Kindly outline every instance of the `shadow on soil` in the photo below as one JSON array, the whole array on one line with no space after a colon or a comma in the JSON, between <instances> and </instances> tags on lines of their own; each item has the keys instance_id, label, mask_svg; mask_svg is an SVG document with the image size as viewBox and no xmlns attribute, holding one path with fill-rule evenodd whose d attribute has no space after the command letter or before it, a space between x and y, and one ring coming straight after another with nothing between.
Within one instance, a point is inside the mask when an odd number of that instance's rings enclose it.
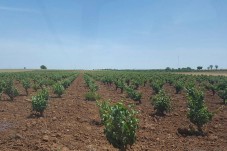
<instances>
[{"instance_id":1,"label":"shadow on soil","mask_svg":"<svg viewBox=\"0 0 227 151\"><path fill-rule=\"evenodd\" d=\"M101 121L94 119L90 121L90 124L93 125L98 126L102 126L103 124L102 125Z\"/></svg>"},{"instance_id":2,"label":"shadow on soil","mask_svg":"<svg viewBox=\"0 0 227 151\"><path fill-rule=\"evenodd\" d=\"M191 136L207 136L207 133L202 132L190 129L184 128L178 128L177 130L178 134L179 134L184 137Z\"/></svg>"},{"instance_id":3,"label":"shadow on soil","mask_svg":"<svg viewBox=\"0 0 227 151\"><path fill-rule=\"evenodd\" d=\"M29 119L35 119L39 118L44 117L44 116L38 113L32 113L28 116L26 117Z\"/></svg>"}]
</instances>

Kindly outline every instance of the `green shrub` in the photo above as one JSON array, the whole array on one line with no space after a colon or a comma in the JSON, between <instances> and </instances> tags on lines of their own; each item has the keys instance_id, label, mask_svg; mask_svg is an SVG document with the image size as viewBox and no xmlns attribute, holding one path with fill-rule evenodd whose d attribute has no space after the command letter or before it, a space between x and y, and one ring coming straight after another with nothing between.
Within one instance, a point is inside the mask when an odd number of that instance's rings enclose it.
<instances>
[{"instance_id":1,"label":"green shrub","mask_svg":"<svg viewBox=\"0 0 227 151\"><path fill-rule=\"evenodd\" d=\"M225 90L219 90L218 94L220 98L222 98L224 104L227 104L227 88L223 89Z\"/></svg>"},{"instance_id":2,"label":"green shrub","mask_svg":"<svg viewBox=\"0 0 227 151\"><path fill-rule=\"evenodd\" d=\"M28 95L28 89L30 88L30 84L29 80L24 80L23 79L22 84L26 92L26 95Z\"/></svg>"},{"instance_id":3,"label":"green shrub","mask_svg":"<svg viewBox=\"0 0 227 151\"><path fill-rule=\"evenodd\" d=\"M64 86L63 86L59 83L58 83L53 86L54 94L57 94L59 98L60 96L61 98L61 96L64 92L65 88L64 90Z\"/></svg>"},{"instance_id":4,"label":"green shrub","mask_svg":"<svg viewBox=\"0 0 227 151\"><path fill-rule=\"evenodd\" d=\"M0 99L1 101L1 97L4 90L0 82Z\"/></svg>"},{"instance_id":5,"label":"green shrub","mask_svg":"<svg viewBox=\"0 0 227 151\"><path fill-rule=\"evenodd\" d=\"M116 90L119 88L121 89L121 92L122 94L125 86L124 84L121 80L117 80L116 82L115 80Z\"/></svg>"},{"instance_id":6,"label":"green shrub","mask_svg":"<svg viewBox=\"0 0 227 151\"><path fill-rule=\"evenodd\" d=\"M153 89L156 94L159 93L159 92L162 88L164 84L162 81L153 81L151 84L152 89Z\"/></svg>"},{"instance_id":7,"label":"green shrub","mask_svg":"<svg viewBox=\"0 0 227 151\"><path fill-rule=\"evenodd\" d=\"M8 95L11 100L12 101L13 101L15 97L19 95L19 94L18 90L14 87L13 82L12 80L8 80L10 81L6 81L6 84L4 89L4 93Z\"/></svg>"},{"instance_id":8,"label":"green shrub","mask_svg":"<svg viewBox=\"0 0 227 151\"><path fill-rule=\"evenodd\" d=\"M45 100L48 100L49 98L49 93L47 89L41 89L43 90L39 91L38 95L42 95L40 96L44 97Z\"/></svg>"},{"instance_id":9,"label":"green shrub","mask_svg":"<svg viewBox=\"0 0 227 151\"><path fill-rule=\"evenodd\" d=\"M103 125L105 120L106 122L109 117L110 108L111 108L109 101L105 101L101 102L101 103L97 101L97 105L99 106L99 113L101 120L101 122Z\"/></svg>"},{"instance_id":10,"label":"green shrub","mask_svg":"<svg viewBox=\"0 0 227 151\"><path fill-rule=\"evenodd\" d=\"M184 89L184 87L183 82L179 81L178 80L175 84L176 94L177 94Z\"/></svg>"},{"instance_id":11,"label":"green shrub","mask_svg":"<svg viewBox=\"0 0 227 151\"><path fill-rule=\"evenodd\" d=\"M39 85L36 83L35 82L32 86L32 87L36 92L39 88Z\"/></svg>"},{"instance_id":12,"label":"green shrub","mask_svg":"<svg viewBox=\"0 0 227 151\"><path fill-rule=\"evenodd\" d=\"M38 94L38 95L32 97L32 107L33 111L39 112L42 117L43 115L43 113L47 106L48 101L46 100L44 95L42 95Z\"/></svg>"},{"instance_id":13,"label":"green shrub","mask_svg":"<svg viewBox=\"0 0 227 151\"><path fill-rule=\"evenodd\" d=\"M134 80L132 81L133 89L136 90L139 88L140 82L139 80Z\"/></svg>"},{"instance_id":14,"label":"green shrub","mask_svg":"<svg viewBox=\"0 0 227 151\"><path fill-rule=\"evenodd\" d=\"M215 94L218 89L218 85L209 83L205 83L204 85L207 90L211 90L213 95L215 95Z\"/></svg>"},{"instance_id":15,"label":"green shrub","mask_svg":"<svg viewBox=\"0 0 227 151\"><path fill-rule=\"evenodd\" d=\"M90 83L89 87L90 91L94 92L98 90L98 86L94 83Z\"/></svg>"},{"instance_id":16,"label":"green shrub","mask_svg":"<svg viewBox=\"0 0 227 151\"><path fill-rule=\"evenodd\" d=\"M136 139L136 131L138 128L138 119L136 118L137 112L130 106L126 107L123 103L118 103L114 105L109 105L109 103L104 103L100 105L99 106L101 115L100 116L103 121L105 128L104 127L104 132L110 144L122 151L124 151L127 149L128 145L132 146L135 143Z\"/></svg>"},{"instance_id":17,"label":"green shrub","mask_svg":"<svg viewBox=\"0 0 227 151\"><path fill-rule=\"evenodd\" d=\"M67 79L63 81L62 84L63 85L65 89L69 87L71 83L69 79Z\"/></svg>"},{"instance_id":18,"label":"green shrub","mask_svg":"<svg viewBox=\"0 0 227 151\"><path fill-rule=\"evenodd\" d=\"M85 99L89 101L95 101L100 99L101 98L99 94L95 92L90 91L85 94Z\"/></svg>"},{"instance_id":19,"label":"green shrub","mask_svg":"<svg viewBox=\"0 0 227 151\"><path fill-rule=\"evenodd\" d=\"M32 107L33 111L39 112L42 117L43 115L43 113L46 108L48 103L49 95L48 91L45 89L41 90L40 93L39 91L37 95L32 97Z\"/></svg>"},{"instance_id":20,"label":"green shrub","mask_svg":"<svg viewBox=\"0 0 227 151\"><path fill-rule=\"evenodd\" d=\"M140 104L141 102L142 93L140 93L136 91L132 88L130 87L126 87L126 91L128 96L129 97L135 101L138 101Z\"/></svg>"},{"instance_id":21,"label":"green shrub","mask_svg":"<svg viewBox=\"0 0 227 151\"><path fill-rule=\"evenodd\" d=\"M141 102L142 93L140 93L136 91L134 91L133 95L132 93L132 98L134 101L138 101L140 104Z\"/></svg>"},{"instance_id":22,"label":"green shrub","mask_svg":"<svg viewBox=\"0 0 227 151\"><path fill-rule=\"evenodd\" d=\"M164 112L169 112L171 108L171 101L170 97L166 94L164 90L160 90L158 94L155 95L152 101L152 105L154 105L154 110L156 110L156 113L162 115L164 115Z\"/></svg>"},{"instance_id":23,"label":"green shrub","mask_svg":"<svg viewBox=\"0 0 227 151\"><path fill-rule=\"evenodd\" d=\"M212 115L211 111L210 113L204 103L204 95L202 91L195 89L197 88L192 87L187 89L188 105L188 110L189 108L188 115L187 115L191 122L197 126L199 132L202 132L202 126L208 122L212 120L213 113Z\"/></svg>"}]
</instances>

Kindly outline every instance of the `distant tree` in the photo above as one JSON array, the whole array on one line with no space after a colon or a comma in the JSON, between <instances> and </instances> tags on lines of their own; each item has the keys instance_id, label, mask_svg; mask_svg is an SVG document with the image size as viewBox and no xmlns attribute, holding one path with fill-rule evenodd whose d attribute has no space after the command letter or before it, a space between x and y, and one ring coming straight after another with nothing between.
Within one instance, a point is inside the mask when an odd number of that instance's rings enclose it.
<instances>
[{"instance_id":1,"label":"distant tree","mask_svg":"<svg viewBox=\"0 0 227 151\"><path fill-rule=\"evenodd\" d=\"M23 68L26 69L26 67Z\"/></svg>"},{"instance_id":2,"label":"distant tree","mask_svg":"<svg viewBox=\"0 0 227 151\"><path fill-rule=\"evenodd\" d=\"M48 68L44 65L42 65L41 64L40 69L46 69Z\"/></svg>"},{"instance_id":3,"label":"distant tree","mask_svg":"<svg viewBox=\"0 0 227 151\"><path fill-rule=\"evenodd\" d=\"M216 71L218 69L218 65L215 65Z\"/></svg>"},{"instance_id":4,"label":"distant tree","mask_svg":"<svg viewBox=\"0 0 227 151\"><path fill-rule=\"evenodd\" d=\"M187 67L187 71L188 69L189 71L193 69L191 67Z\"/></svg>"},{"instance_id":5,"label":"distant tree","mask_svg":"<svg viewBox=\"0 0 227 151\"><path fill-rule=\"evenodd\" d=\"M210 67L208 65L207 70L210 70Z\"/></svg>"},{"instance_id":6,"label":"distant tree","mask_svg":"<svg viewBox=\"0 0 227 151\"><path fill-rule=\"evenodd\" d=\"M203 67L202 66L198 66L197 69L198 70L202 70Z\"/></svg>"},{"instance_id":7,"label":"distant tree","mask_svg":"<svg viewBox=\"0 0 227 151\"><path fill-rule=\"evenodd\" d=\"M167 71L171 71L171 68L170 67L166 67L165 71L166 70Z\"/></svg>"},{"instance_id":8,"label":"distant tree","mask_svg":"<svg viewBox=\"0 0 227 151\"><path fill-rule=\"evenodd\" d=\"M210 69L212 70L213 66L214 65L210 65Z\"/></svg>"},{"instance_id":9,"label":"distant tree","mask_svg":"<svg viewBox=\"0 0 227 151\"><path fill-rule=\"evenodd\" d=\"M181 71L190 71L193 70L189 67L184 68L186 67L182 68L181 67Z\"/></svg>"}]
</instances>

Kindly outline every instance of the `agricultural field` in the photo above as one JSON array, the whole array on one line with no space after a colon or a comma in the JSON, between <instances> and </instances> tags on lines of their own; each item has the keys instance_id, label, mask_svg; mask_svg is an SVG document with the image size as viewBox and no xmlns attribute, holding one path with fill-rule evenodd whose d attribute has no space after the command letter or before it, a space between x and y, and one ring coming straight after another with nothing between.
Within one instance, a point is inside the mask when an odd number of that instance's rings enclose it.
<instances>
[{"instance_id":1,"label":"agricultural field","mask_svg":"<svg viewBox=\"0 0 227 151\"><path fill-rule=\"evenodd\" d=\"M1 96L0 105L0 151L30 151L32 150L43 151L98 150L132 150L184 150L225 151L227 147L227 77L223 76L193 75L186 75L163 72L145 71L31 71L27 72L7 73L0 73L0 92ZM114 130L124 135L126 145L122 145L120 141L114 141L118 137ZM121 125L120 130L114 127ZM114 122L115 117L120 117ZM127 131L126 135L123 131Z\"/></svg>"}]
</instances>

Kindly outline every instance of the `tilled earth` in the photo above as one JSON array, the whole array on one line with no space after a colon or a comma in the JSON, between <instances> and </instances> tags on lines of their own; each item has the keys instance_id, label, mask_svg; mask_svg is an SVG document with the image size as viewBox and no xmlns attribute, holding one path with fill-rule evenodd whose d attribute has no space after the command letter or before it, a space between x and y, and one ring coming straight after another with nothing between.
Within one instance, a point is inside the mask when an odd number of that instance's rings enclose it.
<instances>
[{"instance_id":1,"label":"tilled earth","mask_svg":"<svg viewBox=\"0 0 227 151\"><path fill-rule=\"evenodd\" d=\"M55 97L54 95L50 98L48 107L45 112L43 117L36 117L31 115L31 96L36 93L29 89L29 96L22 95L15 98L13 102L9 101L7 97L3 95L3 99L0 103L0 151L30 151L34 150L41 151L58 151L81 150L93 151L106 150L117 150L110 145L103 134L103 126L100 125L99 113L95 102L86 101L84 96L88 89L83 79L83 74L80 74L77 78L66 91L64 95L60 98ZM172 98L172 111L166 115L161 117L156 115L150 102L150 98L154 95L151 88L148 85L144 87L140 87L138 91L143 92L142 104L135 107L139 112L139 128L137 132L137 140L130 150L158 150L213 151L227 151L227 107L221 104L221 99L217 96L212 96L211 92L207 92L205 96L206 103L210 111L215 113L212 121L203 128L206 134L205 136L185 135L178 134L178 129L189 128L190 122L187 118L187 101L185 91L180 94L175 94L174 88L166 84L164 87L166 91ZM122 100L128 103L134 103L133 100L129 99L125 93L120 93L120 89L116 91L114 85L110 86L105 85L99 82L96 82L99 87L98 93L100 94L103 100L110 100L114 102ZM26 94L18 82L17 86L20 90L20 94Z\"/></svg>"}]
</instances>

